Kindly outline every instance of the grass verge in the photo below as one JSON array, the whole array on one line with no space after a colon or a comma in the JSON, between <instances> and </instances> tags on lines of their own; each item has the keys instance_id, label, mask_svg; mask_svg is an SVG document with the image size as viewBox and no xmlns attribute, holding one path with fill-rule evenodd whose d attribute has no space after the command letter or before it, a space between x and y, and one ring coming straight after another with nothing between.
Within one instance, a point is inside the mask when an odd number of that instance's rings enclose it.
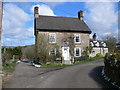
<instances>
[{"instance_id":1,"label":"grass verge","mask_svg":"<svg viewBox=\"0 0 120 90\"><path fill-rule=\"evenodd\" d=\"M42 67L61 67L72 66L72 65L60 64L47 64L49 65L45 64L42 64Z\"/></svg>"},{"instance_id":2,"label":"grass verge","mask_svg":"<svg viewBox=\"0 0 120 90\"><path fill-rule=\"evenodd\" d=\"M3 65L2 71L7 73L8 72L13 72L14 70L14 68L17 63L18 62L14 61L8 64Z\"/></svg>"},{"instance_id":3,"label":"grass verge","mask_svg":"<svg viewBox=\"0 0 120 90\"><path fill-rule=\"evenodd\" d=\"M92 57L88 58L88 59L77 62L75 62L75 63L70 65L62 64L47 64L49 65L45 64L42 64L42 67L62 67L71 66L79 64L85 63L98 60L102 59L104 57Z\"/></svg>"},{"instance_id":4,"label":"grass verge","mask_svg":"<svg viewBox=\"0 0 120 90\"><path fill-rule=\"evenodd\" d=\"M88 58L88 59L77 62L74 63L74 65L85 63L98 60L102 59L104 57L92 57Z\"/></svg>"}]
</instances>

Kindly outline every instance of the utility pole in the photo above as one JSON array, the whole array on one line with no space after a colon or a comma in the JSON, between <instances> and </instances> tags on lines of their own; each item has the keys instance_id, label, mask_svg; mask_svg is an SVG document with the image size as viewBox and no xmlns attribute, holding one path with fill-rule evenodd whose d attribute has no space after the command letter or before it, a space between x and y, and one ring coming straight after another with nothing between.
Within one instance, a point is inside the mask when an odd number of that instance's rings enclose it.
<instances>
[{"instance_id":1,"label":"utility pole","mask_svg":"<svg viewBox=\"0 0 120 90\"><path fill-rule=\"evenodd\" d=\"M3 0L0 0L0 89L2 89L2 57L1 53L2 55L1 50L1 43L2 31L2 24L3 12Z\"/></svg>"}]
</instances>

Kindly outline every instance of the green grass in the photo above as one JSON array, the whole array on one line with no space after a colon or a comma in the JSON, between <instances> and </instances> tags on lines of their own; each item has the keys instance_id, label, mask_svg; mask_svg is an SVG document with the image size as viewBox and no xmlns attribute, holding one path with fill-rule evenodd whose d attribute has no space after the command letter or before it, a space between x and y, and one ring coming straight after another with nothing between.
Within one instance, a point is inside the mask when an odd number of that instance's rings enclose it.
<instances>
[{"instance_id":1,"label":"green grass","mask_svg":"<svg viewBox=\"0 0 120 90\"><path fill-rule=\"evenodd\" d=\"M15 65L17 64L16 61L14 61L8 64L3 65L2 71L5 72L13 72L14 70Z\"/></svg>"},{"instance_id":2,"label":"green grass","mask_svg":"<svg viewBox=\"0 0 120 90\"><path fill-rule=\"evenodd\" d=\"M80 64L89 62L99 60L103 58L104 57L91 57L87 59L82 61L76 62L73 64L77 65L75 64Z\"/></svg>"},{"instance_id":3,"label":"green grass","mask_svg":"<svg viewBox=\"0 0 120 90\"><path fill-rule=\"evenodd\" d=\"M42 64L43 67L61 67L72 66L72 65L60 64L47 64L49 65L45 64Z\"/></svg>"},{"instance_id":4,"label":"green grass","mask_svg":"<svg viewBox=\"0 0 120 90\"><path fill-rule=\"evenodd\" d=\"M62 64L47 64L49 65L45 64L42 64L43 67L62 67L71 66L84 63L94 61L102 59L104 57L91 57L87 59L82 61L76 62L75 63L70 65Z\"/></svg>"}]
</instances>

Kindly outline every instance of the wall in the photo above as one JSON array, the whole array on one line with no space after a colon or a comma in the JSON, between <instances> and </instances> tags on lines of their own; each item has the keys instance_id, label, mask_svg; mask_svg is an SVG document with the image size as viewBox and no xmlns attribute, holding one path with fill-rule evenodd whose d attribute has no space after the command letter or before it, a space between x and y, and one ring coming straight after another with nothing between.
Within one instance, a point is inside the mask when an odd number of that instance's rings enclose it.
<instances>
[{"instance_id":1,"label":"wall","mask_svg":"<svg viewBox=\"0 0 120 90\"><path fill-rule=\"evenodd\" d=\"M105 63L104 69L104 73L107 78L108 76L109 82L113 82L111 83L115 82L114 85L117 86L118 89L120 86L120 59L113 59L113 56L111 59L112 54L104 58L104 65ZM114 56L114 58L115 58L115 57Z\"/></svg>"},{"instance_id":2,"label":"wall","mask_svg":"<svg viewBox=\"0 0 120 90\"><path fill-rule=\"evenodd\" d=\"M97 55L95 54L101 53L104 57L107 52L108 54L108 48L103 48L97 47L93 47L92 52L89 56L91 57L95 57Z\"/></svg>"}]
</instances>

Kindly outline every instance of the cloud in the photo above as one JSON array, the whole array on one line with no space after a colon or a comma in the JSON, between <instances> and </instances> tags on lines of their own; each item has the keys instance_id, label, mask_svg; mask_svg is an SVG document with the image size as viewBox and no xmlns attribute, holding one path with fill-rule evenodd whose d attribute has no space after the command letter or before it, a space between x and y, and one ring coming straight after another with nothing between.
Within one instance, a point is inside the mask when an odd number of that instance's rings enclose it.
<instances>
[{"instance_id":1,"label":"cloud","mask_svg":"<svg viewBox=\"0 0 120 90\"><path fill-rule=\"evenodd\" d=\"M22 45L30 44L34 43L34 30L33 25L30 25L30 23L32 23L34 19L33 18L33 14L34 13L30 14L26 13L23 9L14 4L5 4L4 10L3 21L3 31L2 35L3 41L2 40L4 46L5 45L13 45L11 46ZM55 16L54 12L53 11L49 6L45 5L37 5L40 7L39 11L40 15L44 15ZM31 7L32 12L33 12L33 8L35 5Z\"/></svg>"},{"instance_id":2,"label":"cloud","mask_svg":"<svg viewBox=\"0 0 120 90\"><path fill-rule=\"evenodd\" d=\"M4 43L10 42L12 43L14 41L18 42L21 41L25 42L23 41L27 40L25 41L30 40L34 38L33 31L34 31L32 27L33 26L28 26L27 24L32 20L31 15L28 14L23 10L16 5L14 4L5 4L4 10L3 21L3 31L2 35L4 39L5 38L3 42Z\"/></svg>"},{"instance_id":3,"label":"cloud","mask_svg":"<svg viewBox=\"0 0 120 90\"><path fill-rule=\"evenodd\" d=\"M65 0L60 0L60 2L41 2L41 6L43 4L48 6L52 8L54 8L59 5L63 4L67 1Z\"/></svg>"},{"instance_id":4,"label":"cloud","mask_svg":"<svg viewBox=\"0 0 120 90\"><path fill-rule=\"evenodd\" d=\"M108 0L4 0L4 2L108 2ZM109 2L119 2L119 0L109 0Z\"/></svg>"},{"instance_id":5,"label":"cloud","mask_svg":"<svg viewBox=\"0 0 120 90\"><path fill-rule=\"evenodd\" d=\"M118 17L117 19L118 15L116 11L115 13L115 3L111 2L86 2L86 5L85 3L87 10L88 8L88 12L85 12L86 22L90 28L93 32L97 32L97 33L99 36L100 37L105 33L114 33L114 32L117 28L117 23L118 25L117 21L118 23Z\"/></svg>"},{"instance_id":6,"label":"cloud","mask_svg":"<svg viewBox=\"0 0 120 90\"><path fill-rule=\"evenodd\" d=\"M31 11L34 12L34 7L37 6L39 7L39 14L42 15L52 16L56 16L53 11L49 6L43 4L41 5L36 5L32 6Z\"/></svg>"},{"instance_id":7,"label":"cloud","mask_svg":"<svg viewBox=\"0 0 120 90\"><path fill-rule=\"evenodd\" d=\"M6 38L6 41L11 41L11 39L10 38Z\"/></svg>"}]
</instances>

